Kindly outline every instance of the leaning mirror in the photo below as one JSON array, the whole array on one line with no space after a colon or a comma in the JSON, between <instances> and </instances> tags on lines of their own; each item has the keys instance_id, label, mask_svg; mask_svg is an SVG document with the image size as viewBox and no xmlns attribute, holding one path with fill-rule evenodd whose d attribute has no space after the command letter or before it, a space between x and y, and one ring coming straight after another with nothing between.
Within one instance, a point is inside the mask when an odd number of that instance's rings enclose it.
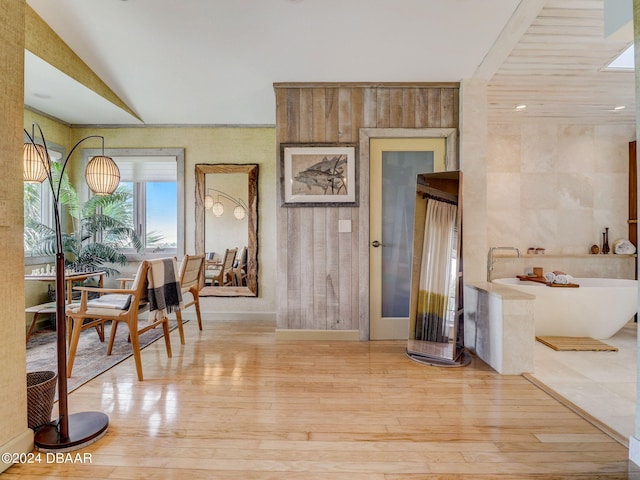
<instances>
[{"instance_id":1,"label":"leaning mirror","mask_svg":"<svg viewBox=\"0 0 640 480\"><path fill-rule=\"evenodd\" d=\"M257 230L258 221L257 206L258 165L254 164L243 165L235 164L196 164L196 253L206 253L204 283L199 296L252 297L258 295Z\"/></svg>"},{"instance_id":2,"label":"leaning mirror","mask_svg":"<svg viewBox=\"0 0 640 480\"><path fill-rule=\"evenodd\" d=\"M412 272L409 339L407 346L407 356L421 363L443 366L461 366L469 363L470 357L464 352L463 337L462 268L461 173L457 171L434 173L417 175Z\"/></svg>"}]
</instances>

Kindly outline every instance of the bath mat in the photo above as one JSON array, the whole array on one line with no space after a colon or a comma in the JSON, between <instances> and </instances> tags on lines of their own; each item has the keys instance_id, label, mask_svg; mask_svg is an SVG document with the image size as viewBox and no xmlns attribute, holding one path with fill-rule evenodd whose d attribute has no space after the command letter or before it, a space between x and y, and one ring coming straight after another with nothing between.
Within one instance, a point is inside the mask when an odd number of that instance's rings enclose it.
<instances>
[{"instance_id":1,"label":"bath mat","mask_svg":"<svg viewBox=\"0 0 640 480\"><path fill-rule=\"evenodd\" d=\"M574 337L552 336L536 336L536 340L557 351L618 351L618 348L607 344L601 341L588 337Z\"/></svg>"}]
</instances>

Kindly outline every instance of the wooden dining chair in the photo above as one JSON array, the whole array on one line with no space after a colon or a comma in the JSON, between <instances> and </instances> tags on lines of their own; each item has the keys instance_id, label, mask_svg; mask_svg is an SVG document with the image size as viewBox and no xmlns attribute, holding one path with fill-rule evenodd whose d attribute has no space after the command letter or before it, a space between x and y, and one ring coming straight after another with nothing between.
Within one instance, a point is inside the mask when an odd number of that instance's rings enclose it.
<instances>
[{"instance_id":1,"label":"wooden dining chair","mask_svg":"<svg viewBox=\"0 0 640 480\"><path fill-rule=\"evenodd\" d=\"M237 265L234 266L232 274L233 280L233 284L236 286L247 286L247 273L248 251L246 246L243 247L239 256Z\"/></svg>"},{"instance_id":2,"label":"wooden dining chair","mask_svg":"<svg viewBox=\"0 0 640 480\"><path fill-rule=\"evenodd\" d=\"M238 250L237 247L232 249L226 249L225 254L222 265L220 271L217 275L212 278L212 285L225 286L232 285L233 281L231 275L235 258Z\"/></svg>"},{"instance_id":3,"label":"wooden dining chair","mask_svg":"<svg viewBox=\"0 0 640 480\"><path fill-rule=\"evenodd\" d=\"M179 278L180 286L184 302L184 295L189 292L192 297L192 301L184 303L181 309L176 311L176 315L180 336L181 344L185 344L182 320L182 315L181 311L195 304L196 315L198 322L199 330L202 330L202 324L199 300L199 294L201 279L203 273L205 258L205 253L194 255L185 255L181 263L179 271Z\"/></svg>"},{"instance_id":4,"label":"wooden dining chair","mask_svg":"<svg viewBox=\"0 0 640 480\"><path fill-rule=\"evenodd\" d=\"M145 260L140 265L130 287L124 288L77 287L73 288L81 292L80 304L68 306L66 313L72 324L72 331L67 364L67 377L71 376L81 331L95 322L112 320L111 332L107 348L107 355L111 354L118 325L121 321L127 324L129 331L129 336L135 362L138 379L142 382L143 378L140 350L139 335L158 326L162 326L168 358L172 356L169 331L168 319L165 315L160 318L156 317L140 328L139 323L139 314L149 310L148 291L148 277L150 262ZM97 292L101 295L98 299L88 300L88 292ZM127 280L123 279L121 283L122 287Z\"/></svg>"}]
</instances>

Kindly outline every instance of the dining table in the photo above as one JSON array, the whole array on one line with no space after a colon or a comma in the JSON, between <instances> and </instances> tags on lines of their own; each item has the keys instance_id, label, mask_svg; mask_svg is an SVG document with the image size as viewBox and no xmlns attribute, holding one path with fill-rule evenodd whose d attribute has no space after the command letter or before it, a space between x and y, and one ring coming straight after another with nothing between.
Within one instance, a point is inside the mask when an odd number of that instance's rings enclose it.
<instances>
[{"instance_id":1,"label":"dining table","mask_svg":"<svg viewBox=\"0 0 640 480\"><path fill-rule=\"evenodd\" d=\"M98 285L101 289L104 285L104 277L107 272L100 270L95 271L70 271L65 273L66 291L66 305L73 303L73 283L83 281L89 278L98 277ZM42 314L56 314L56 302L54 300L25 308L25 313L32 313L33 317L26 336L26 340L28 341L35 327L38 316ZM36 281L56 283L56 276L55 271L40 269L33 272L35 273L23 275L25 281Z\"/></svg>"},{"instance_id":2,"label":"dining table","mask_svg":"<svg viewBox=\"0 0 640 480\"><path fill-rule=\"evenodd\" d=\"M72 303L72 291L73 283L86 280L87 278L98 277L99 288L103 287L105 271L99 270L97 271L89 271L85 272L77 271L73 271L69 273L65 273L67 303ZM56 282L56 274L53 272L47 272L42 274L34 274L24 275L25 281L31 281Z\"/></svg>"}]
</instances>

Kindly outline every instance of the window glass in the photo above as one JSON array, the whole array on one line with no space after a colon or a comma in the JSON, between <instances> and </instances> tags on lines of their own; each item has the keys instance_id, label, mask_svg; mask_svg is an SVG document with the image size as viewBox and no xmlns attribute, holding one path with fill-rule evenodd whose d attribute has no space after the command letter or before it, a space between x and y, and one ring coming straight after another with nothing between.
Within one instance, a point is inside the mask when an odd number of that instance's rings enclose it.
<instances>
[{"instance_id":1,"label":"window glass","mask_svg":"<svg viewBox=\"0 0 640 480\"><path fill-rule=\"evenodd\" d=\"M124 202L120 205L123 211L120 217L129 227L135 230L134 215L134 186L133 182L125 182L121 181L117 189L117 191L127 192L129 194L129 198L127 202ZM124 248L132 248L134 247L130 244L122 246Z\"/></svg>"},{"instance_id":2,"label":"window glass","mask_svg":"<svg viewBox=\"0 0 640 480\"><path fill-rule=\"evenodd\" d=\"M382 242L384 246L382 253L382 317L409 317L413 243L414 231L413 231L415 204L415 184L418 173L430 172L434 171L434 153L430 151L382 151Z\"/></svg>"},{"instance_id":3,"label":"window glass","mask_svg":"<svg viewBox=\"0 0 640 480\"><path fill-rule=\"evenodd\" d=\"M176 200L177 194L177 182L146 182L146 196L145 200L146 208L146 223L145 241L147 248L162 249L162 250L169 249L175 250L177 247L177 204Z\"/></svg>"},{"instance_id":4,"label":"window glass","mask_svg":"<svg viewBox=\"0 0 640 480\"><path fill-rule=\"evenodd\" d=\"M131 192L131 222L143 243L143 250L149 252L177 253L178 221L178 190L176 157L112 157L120 169L121 179L120 186Z\"/></svg>"},{"instance_id":5,"label":"window glass","mask_svg":"<svg viewBox=\"0 0 640 480\"><path fill-rule=\"evenodd\" d=\"M52 199L52 195L48 180L41 183L23 183L23 189L24 211L24 248L26 256L36 256L40 255L39 250L42 245L42 233L43 227L54 228ZM48 143L48 152L52 161L60 163L64 149L60 145ZM29 141L25 135L25 142Z\"/></svg>"},{"instance_id":6,"label":"window glass","mask_svg":"<svg viewBox=\"0 0 640 480\"><path fill-rule=\"evenodd\" d=\"M24 237L24 246L25 252L32 252L38 247L39 241L35 233L35 226L42 223L42 213L43 184L23 183L24 195L24 220L25 224Z\"/></svg>"}]
</instances>

